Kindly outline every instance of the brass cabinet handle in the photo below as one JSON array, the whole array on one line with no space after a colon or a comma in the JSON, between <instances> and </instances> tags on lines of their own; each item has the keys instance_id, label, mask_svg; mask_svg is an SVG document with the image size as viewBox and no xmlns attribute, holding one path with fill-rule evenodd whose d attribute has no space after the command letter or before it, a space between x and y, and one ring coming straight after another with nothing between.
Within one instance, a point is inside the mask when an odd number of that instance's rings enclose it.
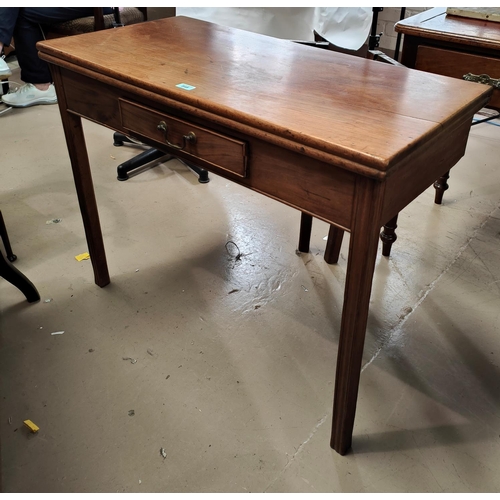
<instances>
[{"instance_id":1,"label":"brass cabinet handle","mask_svg":"<svg viewBox=\"0 0 500 500\"><path fill-rule=\"evenodd\" d=\"M492 86L495 88L500 89L500 79L496 79L492 78L488 75L487 74L475 75L471 73L468 73L462 77L464 80L469 81L480 83Z\"/></svg>"},{"instance_id":2,"label":"brass cabinet handle","mask_svg":"<svg viewBox=\"0 0 500 500\"><path fill-rule=\"evenodd\" d=\"M195 134L192 131L187 134L183 136L183 145L177 145L170 142L167 137L168 131L168 127L165 121L161 121L157 126L157 129L163 132L164 134L165 141L168 146L173 148L177 150L182 150L186 147L187 143L195 144L197 139Z\"/></svg>"}]
</instances>

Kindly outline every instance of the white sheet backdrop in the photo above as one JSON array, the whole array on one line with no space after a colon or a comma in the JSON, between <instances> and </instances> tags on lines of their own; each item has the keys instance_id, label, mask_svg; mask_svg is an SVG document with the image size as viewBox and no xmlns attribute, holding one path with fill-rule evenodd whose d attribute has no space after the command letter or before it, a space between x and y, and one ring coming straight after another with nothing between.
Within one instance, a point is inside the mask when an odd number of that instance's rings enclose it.
<instances>
[{"instance_id":1,"label":"white sheet backdrop","mask_svg":"<svg viewBox=\"0 0 500 500\"><path fill-rule=\"evenodd\" d=\"M176 7L176 14L195 18L227 26L285 39L314 41L313 29L332 44L346 49L357 50L363 45L369 34L372 18L372 7L271 7L267 8L259 7L215 7L211 8L193 7L188 8Z\"/></svg>"}]
</instances>

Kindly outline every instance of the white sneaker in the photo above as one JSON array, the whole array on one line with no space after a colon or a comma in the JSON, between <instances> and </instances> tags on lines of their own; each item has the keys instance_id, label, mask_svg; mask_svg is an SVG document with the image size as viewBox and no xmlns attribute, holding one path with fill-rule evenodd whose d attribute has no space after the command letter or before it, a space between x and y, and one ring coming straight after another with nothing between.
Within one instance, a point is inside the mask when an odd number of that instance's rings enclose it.
<instances>
[{"instance_id":1,"label":"white sneaker","mask_svg":"<svg viewBox=\"0 0 500 500\"><path fill-rule=\"evenodd\" d=\"M53 104L57 103L57 98L54 86L52 83L47 90L43 91L36 88L35 85L29 83L21 86L13 92L9 92L1 97L4 103L12 107L26 107L41 104Z\"/></svg>"},{"instance_id":2,"label":"white sneaker","mask_svg":"<svg viewBox=\"0 0 500 500\"><path fill-rule=\"evenodd\" d=\"M0 57L0 79L3 79L11 76L12 74L11 70L8 65L3 58L4 57Z\"/></svg>"}]
</instances>

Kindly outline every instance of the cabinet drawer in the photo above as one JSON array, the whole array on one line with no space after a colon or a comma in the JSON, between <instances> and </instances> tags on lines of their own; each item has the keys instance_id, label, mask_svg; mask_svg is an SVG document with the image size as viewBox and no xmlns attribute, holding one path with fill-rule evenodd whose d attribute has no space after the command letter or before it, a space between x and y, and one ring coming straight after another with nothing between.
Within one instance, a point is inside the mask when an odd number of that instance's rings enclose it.
<instances>
[{"instance_id":1,"label":"cabinet drawer","mask_svg":"<svg viewBox=\"0 0 500 500\"><path fill-rule=\"evenodd\" d=\"M136 134L162 144L167 152L197 163L207 168L211 165L232 173L240 177L246 177L247 171L247 146L245 142L229 137L169 115L155 111L141 105L120 98L119 103L122 126L132 134Z\"/></svg>"},{"instance_id":2,"label":"cabinet drawer","mask_svg":"<svg viewBox=\"0 0 500 500\"><path fill-rule=\"evenodd\" d=\"M500 59L474 54L470 54L456 51L426 46L418 46L415 68L419 70L462 79L468 72L477 75L486 74L495 79L500 79ZM500 90L495 89L489 102L488 106L500 108Z\"/></svg>"}]
</instances>

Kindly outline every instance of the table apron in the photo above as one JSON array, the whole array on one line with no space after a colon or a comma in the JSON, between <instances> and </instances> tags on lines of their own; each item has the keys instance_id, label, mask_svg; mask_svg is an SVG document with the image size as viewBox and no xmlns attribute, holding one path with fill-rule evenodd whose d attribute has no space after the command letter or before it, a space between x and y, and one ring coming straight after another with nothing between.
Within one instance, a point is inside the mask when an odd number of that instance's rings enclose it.
<instances>
[{"instance_id":1,"label":"table apron","mask_svg":"<svg viewBox=\"0 0 500 500\"><path fill-rule=\"evenodd\" d=\"M201 118L196 113L190 114L129 93L124 90L65 70L61 71L67 111L140 140L150 146L186 160L239 184L348 231L351 230L356 183L359 175L338 166L283 147ZM193 156L188 146L185 151L170 147L164 140L162 134L157 130L158 120L162 115L192 124L198 130L202 129L227 144L234 144L240 148L245 159L245 169L237 166L233 169L229 166L201 156ZM145 112L140 116L142 123L134 126L128 109L125 120L122 107L124 102L136 104L137 109L148 111L151 115L151 126L146 130ZM217 157L217 151L212 151L212 158ZM225 155L225 150L221 148L221 154Z\"/></svg>"}]
</instances>

